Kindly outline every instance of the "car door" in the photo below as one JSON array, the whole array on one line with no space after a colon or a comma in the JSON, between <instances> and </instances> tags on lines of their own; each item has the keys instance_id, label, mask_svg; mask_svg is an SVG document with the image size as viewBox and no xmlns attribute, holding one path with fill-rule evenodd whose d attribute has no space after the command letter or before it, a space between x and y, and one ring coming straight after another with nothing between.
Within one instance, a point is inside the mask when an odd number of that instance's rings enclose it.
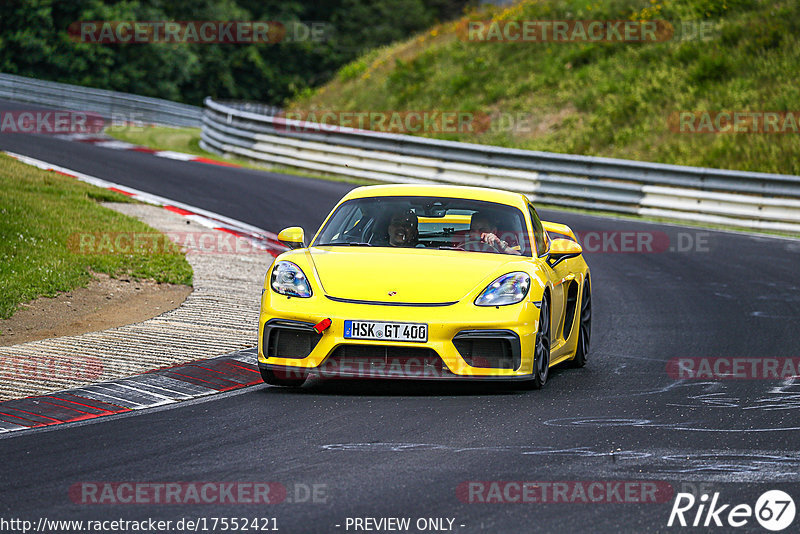
<instances>
[{"instance_id":1,"label":"car door","mask_svg":"<svg viewBox=\"0 0 800 534\"><path fill-rule=\"evenodd\" d=\"M566 299L566 295L564 290L566 279L569 275L569 270L564 261L552 267L545 261L550 245L550 239L542 224L534 206L528 205L533 229L534 247L533 253L540 258L549 278L552 283L551 304L550 308L551 318L551 331L552 335L551 344L551 359L557 358L563 346L563 341L561 337Z\"/></svg>"}]
</instances>

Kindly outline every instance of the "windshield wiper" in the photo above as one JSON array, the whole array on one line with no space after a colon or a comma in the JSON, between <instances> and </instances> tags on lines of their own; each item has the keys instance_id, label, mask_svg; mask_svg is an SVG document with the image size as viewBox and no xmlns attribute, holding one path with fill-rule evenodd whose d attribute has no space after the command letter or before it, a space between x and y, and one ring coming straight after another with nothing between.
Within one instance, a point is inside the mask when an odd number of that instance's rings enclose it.
<instances>
[{"instance_id":1,"label":"windshield wiper","mask_svg":"<svg viewBox=\"0 0 800 534\"><path fill-rule=\"evenodd\" d=\"M351 246L366 246L368 247L373 246L369 243L365 242L349 242L348 245Z\"/></svg>"},{"instance_id":2,"label":"windshield wiper","mask_svg":"<svg viewBox=\"0 0 800 534\"><path fill-rule=\"evenodd\" d=\"M456 250L463 251L464 249L459 247L449 246L439 246L438 249L441 250Z\"/></svg>"}]
</instances>

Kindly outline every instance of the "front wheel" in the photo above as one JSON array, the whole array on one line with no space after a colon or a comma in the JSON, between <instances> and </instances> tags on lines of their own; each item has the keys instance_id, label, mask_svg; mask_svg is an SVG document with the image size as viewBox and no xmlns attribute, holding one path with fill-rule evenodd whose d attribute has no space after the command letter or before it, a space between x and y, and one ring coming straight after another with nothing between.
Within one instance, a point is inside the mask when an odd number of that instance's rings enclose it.
<instances>
[{"instance_id":1,"label":"front wheel","mask_svg":"<svg viewBox=\"0 0 800 534\"><path fill-rule=\"evenodd\" d=\"M583 293L581 298L580 321L576 353L572 361L573 366L578 367L583 367L586 363L590 345L591 329L591 292L590 283L588 277L584 284Z\"/></svg>"},{"instance_id":2,"label":"front wheel","mask_svg":"<svg viewBox=\"0 0 800 534\"><path fill-rule=\"evenodd\" d=\"M531 389L541 389L545 384L549 373L551 332L549 307L547 299L543 298L541 302L539 324L536 337L534 353L533 372L533 378L525 384Z\"/></svg>"},{"instance_id":3,"label":"front wheel","mask_svg":"<svg viewBox=\"0 0 800 534\"><path fill-rule=\"evenodd\" d=\"M277 373L270 369L261 368L260 371L262 379L266 384L275 386L294 387L299 387L303 385L306 380L307 376L305 373L301 373L298 377L297 375L290 377L288 372L284 371Z\"/></svg>"}]
</instances>

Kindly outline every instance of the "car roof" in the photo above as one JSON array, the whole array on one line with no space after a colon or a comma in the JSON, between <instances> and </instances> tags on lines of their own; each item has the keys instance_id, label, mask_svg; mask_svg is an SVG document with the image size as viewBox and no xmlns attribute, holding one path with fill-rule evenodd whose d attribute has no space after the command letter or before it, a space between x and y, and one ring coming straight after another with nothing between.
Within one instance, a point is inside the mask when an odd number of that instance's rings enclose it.
<instances>
[{"instance_id":1,"label":"car roof","mask_svg":"<svg viewBox=\"0 0 800 534\"><path fill-rule=\"evenodd\" d=\"M488 201L520 207L524 206L528 201L527 197L520 193L494 189L478 187L432 184L392 184L388 185L365 186L354 189L345 196L342 201L358 198L365 198L383 196L419 196L446 197Z\"/></svg>"}]
</instances>

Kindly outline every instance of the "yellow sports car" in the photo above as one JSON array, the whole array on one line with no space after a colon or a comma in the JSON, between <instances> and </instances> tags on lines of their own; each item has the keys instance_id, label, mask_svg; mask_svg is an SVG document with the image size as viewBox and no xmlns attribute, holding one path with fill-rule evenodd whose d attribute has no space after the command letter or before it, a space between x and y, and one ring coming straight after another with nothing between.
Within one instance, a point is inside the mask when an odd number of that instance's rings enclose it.
<instances>
[{"instance_id":1,"label":"yellow sports car","mask_svg":"<svg viewBox=\"0 0 800 534\"><path fill-rule=\"evenodd\" d=\"M287 228L279 234L279 240L290 249L277 257L266 274L262 295L259 328L259 366L264 381L270 385L301 386L310 373L319 377L520 380L524 386L539 389L546 383L549 367L568 360L577 366L584 366L589 348L591 323L590 272L572 230L568 226L541 221L530 201L523 194L479 188L437 185L387 185L356 188L345 196L332 211L307 247L302 227Z\"/></svg>"}]
</instances>

